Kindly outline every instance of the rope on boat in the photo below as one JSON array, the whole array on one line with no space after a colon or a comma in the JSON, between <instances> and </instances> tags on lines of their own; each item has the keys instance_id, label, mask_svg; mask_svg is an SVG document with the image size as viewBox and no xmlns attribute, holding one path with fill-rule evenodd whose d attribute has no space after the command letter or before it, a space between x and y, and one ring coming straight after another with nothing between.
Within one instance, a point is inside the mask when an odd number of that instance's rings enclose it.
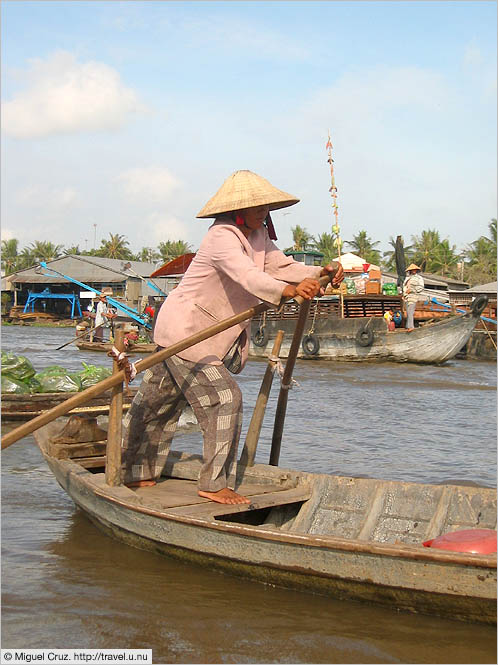
<instances>
[{"instance_id":1,"label":"rope on boat","mask_svg":"<svg viewBox=\"0 0 498 665\"><path fill-rule=\"evenodd\" d=\"M328 139L326 145L326 149L328 154L328 158L327 160L330 166L331 182L331 186L329 189L332 199L332 205L335 222L332 227L332 231L335 236L332 243L337 247L339 263L341 259L341 252L342 240L340 234L340 227L338 221L337 189L335 178L332 154L333 145L332 144L329 129L328 134ZM341 289L340 295L341 317L344 318L344 297Z\"/></svg>"},{"instance_id":2,"label":"rope on boat","mask_svg":"<svg viewBox=\"0 0 498 665\"><path fill-rule=\"evenodd\" d=\"M118 366L119 370L123 370L125 373L125 379L126 387L132 381L133 381L137 374L138 373L136 368L135 363L130 363L128 359L128 355L124 352L118 350L114 345L111 350L107 354L108 356L113 358L116 362ZM142 359L139 359L135 362L138 362Z\"/></svg>"}]
</instances>

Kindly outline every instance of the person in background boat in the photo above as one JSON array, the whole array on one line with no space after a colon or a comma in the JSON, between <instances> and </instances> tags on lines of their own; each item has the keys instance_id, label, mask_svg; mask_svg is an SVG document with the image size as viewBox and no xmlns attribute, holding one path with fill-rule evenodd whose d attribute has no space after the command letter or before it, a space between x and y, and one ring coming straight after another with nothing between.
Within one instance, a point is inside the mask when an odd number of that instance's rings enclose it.
<instances>
[{"instance_id":1,"label":"person in background boat","mask_svg":"<svg viewBox=\"0 0 498 665\"><path fill-rule=\"evenodd\" d=\"M106 325L115 315L112 310L108 306L106 295L99 295L95 316L94 324L97 329L93 332L93 341L100 342L104 342L104 329Z\"/></svg>"},{"instance_id":2,"label":"person in background boat","mask_svg":"<svg viewBox=\"0 0 498 665\"><path fill-rule=\"evenodd\" d=\"M421 275L421 268L412 262L407 269L407 275L403 284L403 294L407 316L406 326L408 333L414 330L414 314L417 303L424 288L424 281Z\"/></svg>"},{"instance_id":3,"label":"person in background boat","mask_svg":"<svg viewBox=\"0 0 498 665\"><path fill-rule=\"evenodd\" d=\"M307 266L282 253L272 241L277 239L269 211L294 205L300 200L274 187L265 179L249 171L236 171L222 186L198 214L197 218L215 218L182 280L161 306L154 330L154 340L160 348L168 347L214 324L264 301L277 306L283 298L299 296L309 300L322 291L317 278L330 273L333 285L338 286L343 278L342 266L335 262L325 267ZM225 504L249 503L248 499L235 492L236 458L242 420L242 393L230 373L240 372L248 357L250 320L232 327L179 353L146 371L140 388L124 420L123 453L123 481L130 487L153 485L161 475L180 414L187 404L191 405L203 433L203 459L198 482L198 495Z\"/></svg>"}]
</instances>

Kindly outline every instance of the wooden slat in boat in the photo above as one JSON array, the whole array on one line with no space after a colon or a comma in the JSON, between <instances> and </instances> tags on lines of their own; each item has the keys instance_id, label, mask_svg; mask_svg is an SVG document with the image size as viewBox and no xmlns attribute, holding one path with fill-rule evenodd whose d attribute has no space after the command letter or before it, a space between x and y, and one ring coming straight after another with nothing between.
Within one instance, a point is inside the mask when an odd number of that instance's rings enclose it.
<instances>
[{"instance_id":1,"label":"wooden slat in boat","mask_svg":"<svg viewBox=\"0 0 498 665\"><path fill-rule=\"evenodd\" d=\"M2 393L1 398L1 413L2 421L28 421L78 393L72 392L66 393L13 394ZM102 395L92 398L87 404L72 410L71 414L79 413L91 416L108 415L109 410L110 390ZM124 412L128 410L137 391L137 387L128 386L124 392L123 406Z\"/></svg>"}]
</instances>

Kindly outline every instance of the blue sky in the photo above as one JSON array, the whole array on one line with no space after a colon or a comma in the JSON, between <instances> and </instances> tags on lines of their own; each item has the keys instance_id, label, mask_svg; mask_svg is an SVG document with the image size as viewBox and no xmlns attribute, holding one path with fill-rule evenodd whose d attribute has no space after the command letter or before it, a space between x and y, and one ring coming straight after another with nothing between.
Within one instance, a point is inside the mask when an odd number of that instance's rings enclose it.
<instances>
[{"instance_id":1,"label":"blue sky","mask_svg":"<svg viewBox=\"0 0 498 665\"><path fill-rule=\"evenodd\" d=\"M196 2L92 2L2 0L2 239L17 237L21 247L39 239L89 249L113 232L127 236L133 251L167 240L184 239L196 249L209 223L194 216L231 173L248 168L302 199L298 205L273 215L281 248L292 244L290 227L299 224L315 235L329 231L333 222L326 149L327 131L331 132L342 238L346 241L363 228L386 251L389 237L402 234L406 241L426 228L436 228L460 249L487 232L490 219L496 216L496 3L479 1L411 2L312 1Z\"/></svg>"}]
</instances>

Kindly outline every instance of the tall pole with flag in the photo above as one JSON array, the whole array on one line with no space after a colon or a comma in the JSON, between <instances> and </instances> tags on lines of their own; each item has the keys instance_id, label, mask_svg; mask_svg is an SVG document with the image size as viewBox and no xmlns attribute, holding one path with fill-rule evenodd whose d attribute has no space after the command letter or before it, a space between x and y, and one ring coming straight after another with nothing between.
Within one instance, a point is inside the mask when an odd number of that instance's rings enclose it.
<instances>
[{"instance_id":1,"label":"tall pole with flag","mask_svg":"<svg viewBox=\"0 0 498 665\"><path fill-rule=\"evenodd\" d=\"M330 167L331 183L329 190L332 200L332 206L334 218L334 222L332 226L333 244L336 246L339 260L341 259L341 252L342 242L340 234L340 228L338 220L337 188L335 181L334 166L334 161L332 157L332 150L333 146L332 144L329 129L328 134L328 138L326 146L327 154L328 156L327 161ZM344 317L344 303L343 294L341 289L340 297L341 307L341 316Z\"/></svg>"}]
</instances>

